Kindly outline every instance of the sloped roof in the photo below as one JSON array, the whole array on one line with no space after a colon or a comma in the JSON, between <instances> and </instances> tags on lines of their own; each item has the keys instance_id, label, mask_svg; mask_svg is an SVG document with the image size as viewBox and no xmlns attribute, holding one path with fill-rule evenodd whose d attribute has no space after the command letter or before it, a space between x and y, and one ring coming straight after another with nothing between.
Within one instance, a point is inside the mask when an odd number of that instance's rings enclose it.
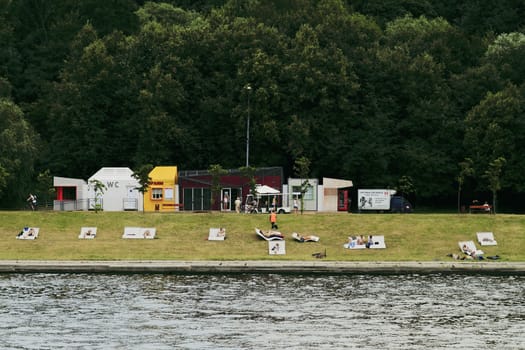
<instances>
[{"instance_id":1,"label":"sloped roof","mask_svg":"<svg viewBox=\"0 0 525 350\"><path fill-rule=\"evenodd\" d=\"M175 181L176 184L177 182L177 166L156 166L155 168L150 171L149 176L153 181L163 181L167 182L170 181Z\"/></svg>"},{"instance_id":2,"label":"sloped roof","mask_svg":"<svg viewBox=\"0 0 525 350\"><path fill-rule=\"evenodd\" d=\"M330 178L323 177L323 184L325 188L338 188L353 187L353 183L351 180L347 180Z\"/></svg>"},{"instance_id":3,"label":"sloped roof","mask_svg":"<svg viewBox=\"0 0 525 350\"><path fill-rule=\"evenodd\" d=\"M90 180L94 179L101 180L128 179L133 179L132 175L133 171L129 168L125 167L103 167L88 179Z\"/></svg>"},{"instance_id":4,"label":"sloped roof","mask_svg":"<svg viewBox=\"0 0 525 350\"><path fill-rule=\"evenodd\" d=\"M65 187L72 186L70 187L75 187L85 185L87 184L85 180L81 179L73 178L59 177L55 176L54 178L53 176L53 186L56 187L60 187L60 186Z\"/></svg>"}]
</instances>

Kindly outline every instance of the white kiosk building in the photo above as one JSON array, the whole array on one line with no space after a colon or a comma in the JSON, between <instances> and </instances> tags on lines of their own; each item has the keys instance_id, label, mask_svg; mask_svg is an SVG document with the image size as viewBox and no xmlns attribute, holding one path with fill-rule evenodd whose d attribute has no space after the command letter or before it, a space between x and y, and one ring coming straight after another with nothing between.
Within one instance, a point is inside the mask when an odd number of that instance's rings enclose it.
<instances>
[{"instance_id":1,"label":"white kiosk building","mask_svg":"<svg viewBox=\"0 0 525 350\"><path fill-rule=\"evenodd\" d=\"M324 177L321 184L318 179L311 178L307 179L291 178L288 179L288 185L283 185L283 191L287 194L286 198L288 202L282 205L292 206L294 198L300 198L302 184L308 181L308 186L304 194L303 201L304 206L303 210L308 211L329 212L348 211L350 203L349 189L354 186L351 180L328 178Z\"/></svg>"},{"instance_id":2,"label":"white kiosk building","mask_svg":"<svg viewBox=\"0 0 525 350\"><path fill-rule=\"evenodd\" d=\"M301 191L302 184L308 181L308 186L306 189L306 193L304 193L303 203L304 207L303 210L308 211L318 211L318 185L319 187L318 179L310 178L308 179L290 178L288 180L288 185L283 185L283 191L287 191L287 201L286 206L293 207L293 201L295 198L300 201Z\"/></svg>"}]
</instances>

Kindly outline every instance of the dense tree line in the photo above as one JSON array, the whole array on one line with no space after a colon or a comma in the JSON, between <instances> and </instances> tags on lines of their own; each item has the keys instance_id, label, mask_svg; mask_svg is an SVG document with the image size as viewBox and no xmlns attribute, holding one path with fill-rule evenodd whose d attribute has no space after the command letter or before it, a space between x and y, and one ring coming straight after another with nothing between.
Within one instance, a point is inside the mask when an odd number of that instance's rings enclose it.
<instances>
[{"instance_id":1,"label":"dense tree line","mask_svg":"<svg viewBox=\"0 0 525 350\"><path fill-rule=\"evenodd\" d=\"M96 1L0 0L0 207L14 206L40 181L49 181L50 175L87 178L102 166L127 166L136 169L146 164L175 164L181 169L207 169L212 163L234 169L244 165L246 121L250 113L250 166L284 166L286 176L293 176L293 163L300 158L309 159L311 176L352 179L357 187L395 187L425 203L454 207L459 186L463 202L492 191L486 175L495 159L506 160L500 174L502 198L511 195L515 199L525 194L525 159L519 151L525 148L524 102L525 4L518 0L487 1L337 0L238 0L145 2L136 0ZM467 158L473 172L461 172ZM470 175L458 183L459 173Z\"/></svg>"}]
</instances>

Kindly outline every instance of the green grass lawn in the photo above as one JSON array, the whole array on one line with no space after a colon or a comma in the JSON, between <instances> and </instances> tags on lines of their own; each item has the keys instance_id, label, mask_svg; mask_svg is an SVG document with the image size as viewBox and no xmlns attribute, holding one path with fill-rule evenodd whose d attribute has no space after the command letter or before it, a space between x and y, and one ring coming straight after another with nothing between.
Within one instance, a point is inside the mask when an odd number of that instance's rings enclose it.
<instances>
[{"instance_id":1,"label":"green grass lawn","mask_svg":"<svg viewBox=\"0 0 525 350\"><path fill-rule=\"evenodd\" d=\"M476 239L476 231L492 231L499 245L482 247L486 255L499 255L502 261L525 261L525 249L524 240L525 216L516 215L454 214L353 214L344 213L330 214L321 213L298 215L278 215L279 230L286 236L286 255L272 256L268 255L268 243L256 236L254 228L269 229L270 225L267 214L206 213L180 213L94 212L43 212L0 212L0 260L316 260L311 254L327 250L327 260L336 261L449 261L448 253L459 253L458 241L473 240L480 249ZM348 236L359 234L384 235L387 249L348 250L343 248ZM155 227L157 234L155 240L126 240L121 238L125 226ZM39 238L33 241L15 239L16 235L25 226L40 227ZM226 227L227 236L226 241L207 241L209 227ZM318 235L320 239L319 243L299 243L291 238L292 232ZM78 240L81 226L97 226L97 237L93 240Z\"/></svg>"}]
</instances>

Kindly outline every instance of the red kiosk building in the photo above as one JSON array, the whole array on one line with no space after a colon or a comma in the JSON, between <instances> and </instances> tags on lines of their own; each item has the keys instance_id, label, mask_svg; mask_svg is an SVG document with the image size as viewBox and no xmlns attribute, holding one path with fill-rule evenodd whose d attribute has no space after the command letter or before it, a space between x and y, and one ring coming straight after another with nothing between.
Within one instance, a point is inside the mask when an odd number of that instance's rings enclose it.
<instances>
[{"instance_id":1,"label":"red kiosk building","mask_svg":"<svg viewBox=\"0 0 525 350\"><path fill-rule=\"evenodd\" d=\"M211 200L212 196L212 187L213 183L212 174L206 170L187 170L179 171L179 197L181 200L181 207L185 210L191 211L208 210L219 210L228 211L235 210L234 202L238 196L244 204L246 196L250 193L250 179L243 174L239 169L231 169L219 178L220 193L215 194L213 204ZM283 169L280 167L268 167L255 169L255 183L272 187L281 191L283 183Z\"/></svg>"}]
</instances>

